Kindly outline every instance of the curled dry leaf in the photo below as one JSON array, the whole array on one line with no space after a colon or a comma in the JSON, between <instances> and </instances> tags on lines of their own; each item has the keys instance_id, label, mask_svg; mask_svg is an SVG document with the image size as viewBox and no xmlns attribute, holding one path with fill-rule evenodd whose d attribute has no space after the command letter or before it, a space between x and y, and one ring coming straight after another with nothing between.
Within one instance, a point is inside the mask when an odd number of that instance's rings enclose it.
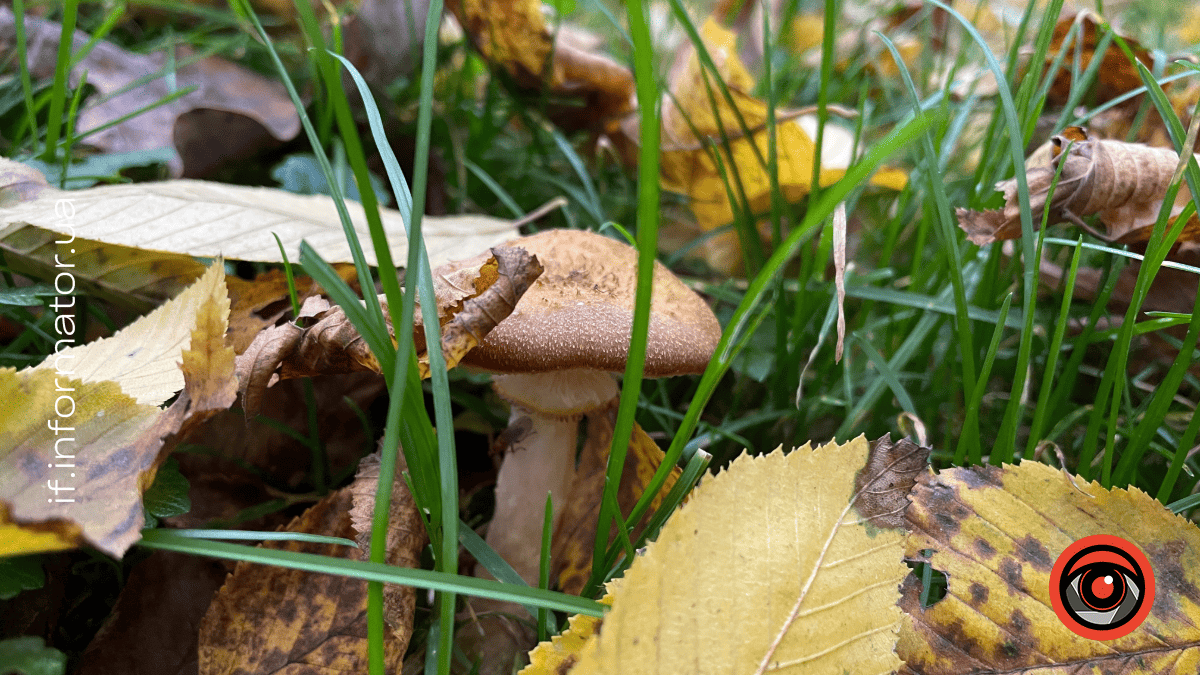
<instances>
[{"instance_id":1,"label":"curled dry leaf","mask_svg":"<svg viewBox=\"0 0 1200 675\"><path fill-rule=\"evenodd\" d=\"M422 550L429 541L414 499L405 481L398 477L406 468L403 452L399 452L390 505L385 548L385 562L390 565L420 569ZM370 555L370 543L376 496L380 475L380 451L361 460L354 482L347 488L352 494L353 504L350 515L361 560L368 560ZM389 584L384 587L384 617L399 641L406 647L411 637L416 603L415 589L410 586Z\"/></svg>"},{"instance_id":2,"label":"curled dry leaf","mask_svg":"<svg viewBox=\"0 0 1200 675\"><path fill-rule=\"evenodd\" d=\"M240 562L215 597L200 626L199 647L199 674L206 675L245 673L294 673L298 675L360 674L367 671L367 582L356 578ZM346 538L355 537L351 514L354 494L353 485L330 494L291 523L286 530ZM362 551L345 545L288 541L262 543L263 548L311 553L334 558L362 559ZM399 672L412 625L402 630L393 629L384 634L384 658L387 673ZM403 492L396 492L397 501L404 503Z\"/></svg>"},{"instance_id":3,"label":"curled dry leaf","mask_svg":"<svg viewBox=\"0 0 1200 675\"><path fill-rule=\"evenodd\" d=\"M1026 164L1026 174L1034 223L1040 222L1057 169L1061 164L1061 174L1049 204L1048 224L1067 222L1091 229L1080 219L1097 214L1107 230L1100 237L1116 243L1135 243L1148 241L1180 157L1172 150L1116 141L1090 139L1082 129L1073 126L1051 140L1056 156L1049 166ZM1021 236L1020 210L1015 178L997 183L996 189L1004 193L1006 203L1003 209L976 211L961 208L956 211L959 223L970 241L981 246L999 240L1015 239ZM1200 221L1194 213L1187 223L1178 241L1183 242L1200 239ZM1192 199L1186 184L1180 190L1171 211L1172 221Z\"/></svg>"},{"instance_id":4,"label":"curled dry leaf","mask_svg":"<svg viewBox=\"0 0 1200 675\"><path fill-rule=\"evenodd\" d=\"M308 324L304 329L291 322L264 330L237 359L240 388L247 420L254 418L264 389L280 379L360 371L380 372L380 366L369 348L340 307L332 307L325 298L313 297L306 301L298 318ZM501 321L510 314L520 298L543 270L537 258L521 248L502 246L468 260L444 265L433 271L435 293L442 327L441 344L447 367L453 367ZM421 376L428 377L430 368L419 312L414 331ZM381 297L387 319L386 300Z\"/></svg>"},{"instance_id":5,"label":"curled dry leaf","mask_svg":"<svg viewBox=\"0 0 1200 675\"><path fill-rule=\"evenodd\" d=\"M901 606L906 614L897 650L909 674L946 675L965 673L1116 673L1169 675L1199 672L1200 660L1200 529L1137 488L1111 490L1039 463L1027 461L1018 466L957 468L921 474L906 515L912 526L906 555L923 560L922 551L932 550L931 565L947 575L947 596L922 609L920 585L912 575L905 581ZM1156 586L1152 608L1142 624L1123 637L1104 641L1079 638L1058 619L1050 598L1050 578L1055 561L1074 541L1095 534L1117 535L1141 549L1150 563Z\"/></svg>"}]
</instances>

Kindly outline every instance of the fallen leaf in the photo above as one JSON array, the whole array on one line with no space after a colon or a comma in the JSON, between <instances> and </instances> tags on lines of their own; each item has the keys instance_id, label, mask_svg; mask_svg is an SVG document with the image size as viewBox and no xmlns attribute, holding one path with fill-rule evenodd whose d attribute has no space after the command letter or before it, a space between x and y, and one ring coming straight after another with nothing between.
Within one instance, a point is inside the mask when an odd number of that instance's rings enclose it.
<instances>
[{"instance_id":1,"label":"fallen leaf","mask_svg":"<svg viewBox=\"0 0 1200 675\"><path fill-rule=\"evenodd\" d=\"M313 297L306 300L298 319L307 319L307 327L301 328L292 322L263 330L238 359L238 371L247 420L258 411L258 402L266 388L280 379L360 371L380 372L378 361L340 307L332 307L325 298ZM444 265L432 271L439 316L442 321L441 347L448 368L453 367L501 321L510 314L520 298L542 271L540 263L521 247L497 246L488 253L463 261ZM429 364L422 323L417 320L414 332L421 376L429 377ZM385 298L380 298L391 330Z\"/></svg>"},{"instance_id":2,"label":"fallen leaf","mask_svg":"<svg viewBox=\"0 0 1200 675\"><path fill-rule=\"evenodd\" d=\"M29 166L5 157L0 157L0 208L35 199L49 187L45 176L39 171Z\"/></svg>"},{"instance_id":3,"label":"fallen leaf","mask_svg":"<svg viewBox=\"0 0 1200 675\"><path fill-rule=\"evenodd\" d=\"M332 675L336 673L361 673L367 670L367 581L343 576L311 573L293 569L240 562L214 599L199 628L199 671L201 675L284 672L299 675ZM355 537L351 514L355 488L348 487L332 493L290 524L286 530L347 538ZM261 543L262 548L312 553L333 558L364 560L361 550L343 545L286 541ZM385 631L384 646L386 672L398 672L408 643L401 631ZM405 503L405 488L395 493L396 502ZM416 508L408 496L409 508Z\"/></svg>"},{"instance_id":4,"label":"fallen leaf","mask_svg":"<svg viewBox=\"0 0 1200 675\"><path fill-rule=\"evenodd\" d=\"M576 595L580 594L591 574L596 530L606 479L606 471L617 410L610 408L587 416L587 436L577 464L575 476L566 497L552 538L551 561L551 579L557 581L561 591ZM617 502L622 519L626 518L645 491L665 456L661 449L635 421L617 494ZM631 524L636 532L641 530L680 476L679 467L672 467L667 480L653 500L649 511L640 523ZM608 541L616 541L617 531L615 522L611 528Z\"/></svg>"},{"instance_id":5,"label":"fallen leaf","mask_svg":"<svg viewBox=\"0 0 1200 675\"><path fill-rule=\"evenodd\" d=\"M1050 166L1026 164L1026 173L1035 225L1040 221L1058 165L1063 168L1050 203L1048 224L1068 222L1088 228L1080 218L1097 214L1107 230L1103 234L1092 232L1097 236L1115 243L1145 243L1150 237L1171 180L1179 163L1179 155L1172 150L1118 141L1089 139L1083 129L1073 126L1051 140L1057 154ZM960 208L956 212L960 226L972 243L982 246L997 240L1015 239L1022 236L1016 179L998 182L995 189L1004 193L1006 203L1003 209L976 211ZM1200 219L1193 213L1177 242L1200 240ZM1185 184L1179 191L1171 212L1172 221L1192 199Z\"/></svg>"},{"instance_id":6,"label":"fallen leaf","mask_svg":"<svg viewBox=\"0 0 1200 675\"><path fill-rule=\"evenodd\" d=\"M734 34L710 18L701 29L702 39L728 89L733 104L726 100L703 66L690 43L678 62L671 80L672 95L663 102L663 149L660 172L662 188L689 196L689 204L702 230L709 231L733 222L735 207L729 192L740 201L742 193L748 202L737 207L758 214L766 212L770 205L771 177L764 165L769 149L767 104L748 93L756 86L753 78L737 58ZM803 117L795 111L776 111L777 180L784 199L795 202L809 193L814 173L816 116ZM825 129L822 148L820 185L828 185L839 180L851 162L852 134L830 123ZM741 262L741 252L736 232L726 232L707 239L705 259L716 269L729 275ZM900 190L908 180L902 171L885 168L873 175L871 184ZM727 189L723 174L729 178L731 187Z\"/></svg>"},{"instance_id":7,"label":"fallen leaf","mask_svg":"<svg viewBox=\"0 0 1200 675\"><path fill-rule=\"evenodd\" d=\"M256 335L264 329L275 324L291 309L287 276L282 269L272 269L258 275L252 280L247 281L235 277L227 278L231 301L229 335L230 344L237 355L244 352ZM326 292L308 276L296 275L293 280L298 300L302 303L310 296ZM338 263L333 266L341 279L357 291L358 287L357 271L352 264Z\"/></svg>"},{"instance_id":8,"label":"fallen leaf","mask_svg":"<svg viewBox=\"0 0 1200 675\"><path fill-rule=\"evenodd\" d=\"M570 131L587 128L614 132L616 122L636 109L635 83L632 73L625 67L579 39L580 31L559 25L554 33L546 26L541 0L519 0L512 2L498 2L494 0L454 0L448 4L476 48L486 60L505 71L519 86L560 97L580 100L579 104L565 104L547 112L552 121Z\"/></svg>"},{"instance_id":9,"label":"fallen leaf","mask_svg":"<svg viewBox=\"0 0 1200 675\"><path fill-rule=\"evenodd\" d=\"M1106 24L1103 18L1088 9L1077 13L1070 12L1062 14L1055 25L1045 59L1046 70L1065 48L1062 65L1055 76L1046 97L1048 105L1061 106L1067 103L1074 83L1071 75L1076 54L1080 56L1079 73L1086 71L1095 57L1102 36L1100 26ZM1113 41L1103 54L1094 82L1094 99L1085 95L1082 101L1094 106L1107 102L1143 85L1136 66ZM1154 68L1154 60L1151 54L1134 39L1126 35L1121 35L1136 59L1148 68ZM1126 104L1136 111L1141 99L1132 99ZM1068 34L1075 25L1079 27L1071 42L1066 40Z\"/></svg>"},{"instance_id":10,"label":"fallen leaf","mask_svg":"<svg viewBox=\"0 0 1200 675\"><path fill-rule=\"evenodd\" d=\"M0 555L58 550L86 543L118 558L137 540L144 520L141 494L149 487L164 457L164 437L188 430L234 402L233 351L224 345L225 322L229 307L220 260L176 302L142 318L108 340L51 356L42 366L24 370L0 369L1 400L17 402L0 411ZM80 365L109 379L87 382L75 376ZM156 407L175 391L184 390L166 411ZM177 359L181 377L165 371L166 359ZM144 339L163 339L167 344L162 348L146 349ZM112 369L95 361L100 358L113 360ZM190 335L190 343L179 342L179 335ZM137 376L144 370L147 382Z\"/></svg>"},{"instance_id":11,"label":"fallen leaf","mask_svg":"<svg viewBox=\"0 0 1200 675\"><path fill-rule=\"evenodd\" d=\"M250 156L260 148L292 139L301 131L299 117L283 85L215 56L193 59L190 49L181 46L175 54L135 54L102 39L70 71L69 84L78 87L86 70L86 83L97 88L99 96L88 100L79 113L75 132L77 136L96 130L85 142L107 153L125 152L177 146L180 156L169 163L172 176L198 176L232 160ZM28 37L27 63L33 78L54 76L62 25L26 15L24 24ZM13 10L0 6L0 42L9 50L16 37ZM196 90L120 122L123 117L191 86ZM78 53L91 39L84 31L76 30L72 38L72 51ZM162 75L134 87L134 83L154 72ZM196 112L201 116L181 120L186 114ZM195 144L186 142L187 137L201 140ZM201 119L208 122L201 128L196 126Z\"/></svg>"},{"instance_id":12,"label":"fallen leaf","mask_svg":"<svg viewBox=\"0 0 1200 675\"><path fill-rule=\"evenodd\" d=\"M1200 665L1200 596L1196 591L1200 561L1200 530L1137 488L1110 490L1042 464L1026 461L1019 466L955 468L921 475L906 515L913 529L906 546L908 557L922 559L921 550L932 550L931 565L948 576L946 597L923 609L915 576L906 580L901 604L906 614L897 652L907 665L904 671L926 675L972 672L1074 673L1078 672L1195 673ZM1148 559L1156 586L1152 608L1142 624L1124 637L1102 641L1082 638L1067 628L1052 609L1050 578L1056 559L1076 540L1095 534L1115 535L1137 546Z\"/></svg>"},{"instance_id":13,"label":"fallen leaf","mask_svg":"<svg viewBox=\"0 0 1200 675\"><path fill-rule=\"evenodd\" d=\"M185 373L180 367L180 359L206 359L218 353L195 352L193 357L187 356L187 345L201 341L202 349L208 350L210 345L204 335L224 335L229 309L223 270L212 271L223 264L219 259L200 281L150 314L124 328L111 337L72 347L65 347L77 341L63 336L75 335L74 312L57 313L55 324L60 337L54 354L34 368L53 371L58 375L74 375L85 383L116 382L123 392L142 404L159 406L184 387ZM210 372L206 364L196 364L195 373ZM223 344L219 341L214 348L224 350Z\"/></svg>"},{"instance_id":14,"label":"fallen leaf","mask_svg":"<svg viewBox=\"0 0 1200 675\"><path fill-rule=\"evenodd\" d=\"M197 638L200 622L214 594L225 580L227 572L223 562L197 556L157 550L134 568L127 578L108 621L83 652L79 664L72 672L76 675L105 675L118 672L124 675L184 675L197 672Z\"/></svg>"},{"instance_id":15,"label":"fallen leaf","mask_svg":"<svg viewBox=\"0 0 1200 675\"><path fill-rule=\"evenodd\" d=\"M550 640L542 642L529 653L531 663L520 671L519 675L562 675L569 672L578 660L578 655L588 640L601 629L604 619L580 614L569 616L567 628ZM605 587L606 593L598 602L612 607L614 595L621 588L622 578L616 578L607 583Z\"/></svg>"},{"instance_id":16,"label":"fallen leaf","mask_svg":"<svg viewBox=\"0 0 1200 675\"><path fill-rule=\"evenodd\" d=\"M368 84L373 88L381 91L401 77L408 75L419 60L428 12L429 0L363 0L346 21L344 29L345 56L353 63ZM347 94L357 95L357 88L347 87Z\"/></svg>"},{"instance_id":17,"label":"fallen leaf","mask_svg":"<svg viewBox=\"0 0 1200 675\"><path fill-rule=\"evenodd\" d=\"M163 251L190 256L269 262L282 262L274 235L278 235L291 261L299 261L299 244L304 239L329 263L353 263L334 201L325 195L297 195L273 188L239 186L187 179L164 182L101 186L73 191L46 190L37 198L0 211L0 241L6 244L13 235L30 226L69 237L86 236L89 240L146 250ZM437 266L464 251L484 250L518 235L514 222L483 216L461 215L457 216L426 216L422 232L431 264ZM392 208L380 210L394 263L401 264L407 260L407 236L400 213ZM364 210L359 202L345 201L368 264L377 265Z\"/></svg>"},{"instance_id":18,"label":"fallen leaf","mask_svg":"<svg viewBox=\"0 0 1200 675\"><path fill-rule=\"evenodd\" d=\"M928 453L909 442L875 444L877 457L862 437L843 445L831 443L813 451L808 445L785 455L780 449L765 456L736 458L724 472L704 482L627 571L599 633L590 637L570 672L575 675L603 672L671 673L828 672L890 672L902 664L892 651L900 621L897 584L908 572L900 560L904 534L889 525L906 504L907 491L926 464ZM867 504L864 496L888 495L883 501Z\"/></svg>"},{"instance_id":19,"label":"fallen leaf","mask_svg":"<svg viewBox=\"0 0 1200 675\"><path fill-rule=\"evenodd\" d=\"M401 475L408 470L401 450L397 455L397 463L390 504L384 563L391 565L419 569L421 565L421 553L428 542L428 536L414 499ZM381 466L380 452L363 457L354 482L347 488L352 494L351 522L356 533L355 540L359 546L358 556L363 560L369 560L372 525ZM415 587L389 584L384 587L384 618L401 644L407 646L412 634L416 603Z\"/></svg>"}]
</instances>

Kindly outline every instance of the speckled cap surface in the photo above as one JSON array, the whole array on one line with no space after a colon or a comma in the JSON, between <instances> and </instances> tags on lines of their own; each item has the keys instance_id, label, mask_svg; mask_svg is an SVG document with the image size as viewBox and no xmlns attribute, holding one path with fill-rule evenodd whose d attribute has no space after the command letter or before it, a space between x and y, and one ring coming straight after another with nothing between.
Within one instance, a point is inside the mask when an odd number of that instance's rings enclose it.
<instances>
[{"instance_id":1,"label":"speckled cap surface","mask_svg":"<svg viewBox=\"0 0 1200 675\"><path fill-rule=\"evenodd\" d=\"M485 340L462 360L463 364L501 373L542 372L575 368L593 368L619 373L625 370L632 322L636 281L637 251L631 246L597 234L576 230L556 229L513 240L505 245L525 248L539 259L546 270L525 293L510 316L498 324ZM721 336L721 326L704 300L656 261L645 371L647 378L703 372Z\"/></svg>"}]
</instances>

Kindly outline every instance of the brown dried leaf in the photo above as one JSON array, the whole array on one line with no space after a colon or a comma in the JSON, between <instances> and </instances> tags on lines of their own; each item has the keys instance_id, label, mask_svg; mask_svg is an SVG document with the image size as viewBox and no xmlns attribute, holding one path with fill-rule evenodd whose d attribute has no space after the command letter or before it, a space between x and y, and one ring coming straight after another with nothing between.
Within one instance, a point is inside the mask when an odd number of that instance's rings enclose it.
<instances>
[{"instance_id":1,"label":"brown dried leaf","mask_svg":"<svg viewBox=\"0 0 1200 675\"><path fill-rule=\"evenodd\" d=\"M1077 127L1052 138L1052 145L1061 152L1050 166L1026 166L1026 173L1034 222L1039 223L1057 167L1061 164L1061 175L1050 203L1048 222L1081 224L1083 217L1098 214L1106 229L1103 238L1116 243L1146 242L1149 238L1180 156L1171 150L1117 141L1090 139ZM959 224L971 242L982 246L994 241L1020 238L1021 228L1016 179L999 182L995 188L1005 194L1006 203L1003 209L976 211L957 209ZM1194 214L1184 227L1179 242L1200 240L1200 220ZM1178 215L1192 198L1186 184L1179 192L1172 209L1172 218Z\"/></svg>"},{"instance_id":2,"label":"brown dried leaf","mask_svg":"<svg viewBox=\"0 0 1200 675\"><path fill-rule=\"evenodd\" d=\"M888 434L870 443L870 452L866 463L855 477L855 489L859 496L855 509L864 517L879 527L892 528L906 527L905 510L910 503L909 496L920 474L926 469L931 449L917 444L904 437L894 444Z\"/></svg>"},{"instance_id":3,"label":"brown dried leaf","mask_svg":"<svg viewBox=\"0 0 1200 675\"><path fill-rule=\"evenodd\" d=\"M581 99L580 103L548 111L551 120L568 130L591 129L612 131L616 122L636 109L635 82L631 71L608 56L598 53L579 30L560 26L554 35L547 26L540 0L519 0L512 2L498 2L494 0L455 0L448 5L483 57L509 74L519 86L561 97Z\"/></svg>"},{"instance_id":4,"label":"brown dried leaf","mask_svg":"<svg viewBox=\"0 0 1200 675\"><path fill-rule=\"evenodd\" d=\"M88 137L86 142L107 153L126 152L166 147L178 148L180 156L169 163L172 176L198 176L219 164L252 154L261 147L292 139L300 132L300 121L283 85L215 56L192 61L190 49L181 46L176 55L132 53L102 39L70 72L70 84L77 87L86 71L88 84L97 88L102 95L81 109L76 134L102 127L184 88L196 87L195 91L162 105L158 105ZM62 27L57 23L25 16L28 39L27 62L34 77L50 77L54 72ZM16 33L11 9L0 6L0 44L10 43ZM180 124L180 118L192 111L211 111L216 115L199 118L222 125L198 129L195 119ZM73 51L78 53L91 37L78 29L72 37ZM155 72L163 76L121 92L135 81ZM198 143L176 143L189 137L203 139Z\"/></svg>"},{"instance_id":5,"label":"brown dried leaf","mask_svg":"<svg viewBox=\"0 0 1200 675\"><path fill-rule=\"evenodd\" d=\"M304 304L299 319L310 319L308 327L302 329L291 323L263 330L238 359L238 371L247 419L255 414L264 389L279 379L361 371L381 372L378 362L340 307L331 307L324 298L311 297ZM467 261L446 264L433 271L435 294L442 326L442 350L448 367L453 367L501 321L509 315L520 298L542 271L541 263L522 248L500 246ZM418 320L413 328L422 378L430 376L422 323ZM386 299L381 299L387 316Z\"/></svg>"},{"instance_id":6,"label":"brown dried leaf","mask_svg":"<svg viewBox=\"0 0 1200 675\"><path fill-rule=\"evenodd\" d=\"M557 579L561 591L577 595L581 592L591 573L596 530L606 478L606 471L616 413L614 408L587 416L587 436L573 481L568 493L553 536L551 556L552 565L551 580ZM617 495L622 518L626 518L641 497L665 455L655 442L635 423ZM651 509L636 528L644 526L653 511L674 485L680 474L678 467L673 467L667 480L651 504ZM614 522L609 537L610 542L616 538L616 526Z\"/></svg>"},{"instance_id":7,"label":"brown dried leaf","mask_svg":"<svg viewBox=\"0 0 1200 675\"><path fill-rule=\"evenodd\" d=\"M228 573L222 561L180 553L156 551L134 568L127 579L109 618L81 656L73 675L188 675L197 673L197 639L200 623L215 593L221 586Z\"/></svg>"},{"instance_id":8,"label":"brown dried leaf","mask_svg":"<svg viewBox=\"0 0 1200 675\"><path fill-rule=\"evenodd\" d=\"M235 277L227 278L231 301L229 339L232 347L238 355L243 353L257 334L266 328L274 325L291 309L286 274L281 269L271 269L248 281ZM296 276L294 280L297 295L301 304L312 295L325 292L308 276ZM352 264L339 263L332 265L340 278L356 290L358 286L357 271Z\"/></svg>"},{"instance_id":9,"label":"brown dried leaf","mask_svg":"<svg viewBox=\"0 0 1200 675\"><path fill-rule=\"evenodd\" d=\"M1045 57L1047 70L1061 51L1066 48L1063 64L1058 71L1047 94L1047 103L1053 106L1061 106L1067 103L1073 83L1071 74L1076 50L1080 52L1080 65L1079 72L1083 72L1090 66L1102 36L1099 27L1104 20L1089 9L1078 13L1065 13L1061 15L1053 31L1050 46ZM1094 105L1099 105L1142 86L1142 82L1135 64L1129 60L1115 42L1111 42L1104 53L1093 87L1096 91ZM1131 37L1122 36L1136 58L1148 68L1153 68L1154 60L1151 54ZM1065 42L1067 36L1075 23L1080 26L1072 42ZM1141 99L1135 99L1130 102L1136 111Z\"/></svg>"},{"instance_id":10,"label":"brown dried leaf","mask_svg":"<svg viewBox=\"0 0 1200 675\"><path fill-rule=\"evenodd\" d=\"M366 631L367 581L342 576L310 573L292 569L240 562L214 599L201 624L199 642L199 672L203 675L225 675L286 672L292 675L332 675L336 673L362 673L367 671L367 638ZM287 530L348 538L355 537L350 515L353 499L352 487L332 493L292 522ZM360 550L345 545L305 543L291 541L261 543L262 548L304 552L345 559L362 559ZM384 637L386 672L398 672L407 645L396 632L387 632Z\"/></svg>"},{"instance_id":11,"label":"brown dried leaf","mask_svg":"<svg viewBox=\"0 0 1200 675\"><path fill-rule=\"evenodd\" d=\"M420 569L421 551L428 542L428 536L414 499L405 482L398 476L407 469L403 453L399 452L390 505L385 548L385 562L390 565ZM380 452L363 457L354 482L347 489L352 493L353 505L350 514L361 559L369 560L371 532L375 506L375 498L380 476ZM416 603L415 589L410 586L390 584L384 587L384 618L402 644L407 645L411 637Z\"/></svg>"}]
</instances>

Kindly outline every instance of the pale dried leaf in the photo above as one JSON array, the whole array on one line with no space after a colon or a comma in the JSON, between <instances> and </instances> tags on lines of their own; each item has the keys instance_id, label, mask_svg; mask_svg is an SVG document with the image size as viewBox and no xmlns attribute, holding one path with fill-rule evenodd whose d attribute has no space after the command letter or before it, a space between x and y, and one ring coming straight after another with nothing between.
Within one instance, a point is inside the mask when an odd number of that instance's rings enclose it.
<instances>
[{"instance_id":1,"label":"pale dried leaf","mask_svg":"<svg viewBox=\"0 0 1200 675\"><path fill-rule=\"evenodd\" d=\"M1068 222L1079 224L1081 218L1097 214L1107 230L1102 237L1119 244L1148 241L1179 161L1179 155L1172 150L1116 141L1089 139L1079 128L1070 128L1051 140L1060 153L1051 166L1025 167L1034 224L1039 224L1057 168L1061 164L1061 173L1049 206L1049 224ZM997 240L1015 239L1022 236L1016 179L997 183L996 189L1004 193L1006 203L1003 209L979 211L957 209L959 224L973 243L982 246ZM1178 241L1192 241L1200 238L1200 219L1192 215ZM1192 199L1186 184L1180 190L1171 210L1171 219L1175 218Z\"/></svg>"},{"instance_id":2,"label":"pale dried leaf","mask_svg":"<svg viewBox=\"0 0 1200 675\"><path fill-rule=\"evenodd\" d=\"M183 46L171 56L163 52L147 55L130 52L102 39L70 70L69 83L78 87L86 70L87 84L96 87L101 95L81 108L76 126L77 135L97 129L142 108L153 107L88 137L85 142L110 154L176 146L176 138L199 134L205 143L197 145L203 155L212 155L199 162L187 156L187 147L179 147L181 156L169 162L172 176L197 175L204 169L211 169L215 163L260 147L266 139L256 139L255 126L244 127L245 134L233 131L244 126L230 118L248 118L277 142L293 139L300 131L300 120L283 84L211 55L191 62L191 50ZM28 36L27 63L34 77L47 78L54 74L62 25L26 15L25 26ZM181 117L192 111L216 112L209 122L224 122L223 126L178 135ZM12 9L0 6L0 43L9 43L15 35ZM91 36L77 29L72 38L72 52L79 53ZM197 89L163 105L154 105L164 97L189 86ZM131 84L151 73L163 73L160 77L128 89Z\"/></svg>"},{"instance_id":3,"label":"pale dried leaf","mask_svg":"<svg viewBox=\"0 0 1200 675\"><path fill-rule=\"evenodd\" d=\"M333 199L323 195L296 195L276 188L248 187L193 180L101 186L67 192L47 189L39 198L5 210L0 216L0 240L6 240L15 232L30 225L67 236L84 235L89 239L111 244L204 257L270 262L282 262L273 233L278 235L291 261L298 261L300 240L307 241L328 263L353 262ZM437 266L466 251L484 250L518 235L513 222L484 216L428 216L424 219L423 235L431 264ZM402 265L407 259L407 238L400 213L392 209L380 209L394 263ZM359 202L345 201L369 265L377 265L364 211ZM62 218L63 200L72 204L72 218Z\"/></svg>"}]
</instances>

